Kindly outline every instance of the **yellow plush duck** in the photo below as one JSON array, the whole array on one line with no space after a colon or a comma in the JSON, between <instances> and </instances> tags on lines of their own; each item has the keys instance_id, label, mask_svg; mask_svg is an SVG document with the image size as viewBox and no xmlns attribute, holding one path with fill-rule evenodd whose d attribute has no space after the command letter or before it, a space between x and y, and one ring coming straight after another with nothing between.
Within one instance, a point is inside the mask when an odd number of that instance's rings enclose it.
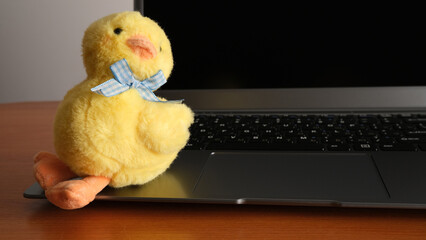
<instances>
[{"instance_id":1,"label":"yellow plush duck","mask_svg":"<svg viewBox=\"0 0 426 240\"><path fill-rule=\"evenodd\" d=\"M170 43L164 31L151 19L141 16L139 12L123 12L104 17L91 24L85 33L83 40L83 58L88 78L68 92L58 108L54 126L54 140L57 156L47 152L41 152L36 155L34 169L36 179L45 190L45 194L49 201L63 209L73 209L80 208L90 203L105 186L120 187L136 184L143 184L153 179L166 170L189 139L189 127L193 120L193 112L184 104L157 98L152 91L162 85L171 73L173 61ZM84 179L68 180L77 176Z\"/></svg>"}]
</instances>

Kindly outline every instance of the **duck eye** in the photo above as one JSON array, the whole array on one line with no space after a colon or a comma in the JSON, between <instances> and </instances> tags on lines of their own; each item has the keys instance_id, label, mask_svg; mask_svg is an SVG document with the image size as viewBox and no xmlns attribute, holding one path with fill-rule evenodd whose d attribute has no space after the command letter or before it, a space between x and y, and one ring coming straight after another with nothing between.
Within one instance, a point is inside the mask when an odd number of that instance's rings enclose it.
<instances>
[{"instance_id":1,"label":"duck eye","mask_svg":"<svg viewBox=\"0 0 426 240\"><path fill-rule=\"evenodd\" d=\"M160 45L159 51L162 52L162 47Z\"/></svg>"},{"instance_id":2,"label":"duck eye","mask_svg":"<svg viewBox=\"0 0 426 240\"><path fill-rule=\"evenodd\" d=\"M117 36L118 35L123 31L121 28L116 28L115 30L114 28L114 32Z\"/></svg>"}]
</instances>

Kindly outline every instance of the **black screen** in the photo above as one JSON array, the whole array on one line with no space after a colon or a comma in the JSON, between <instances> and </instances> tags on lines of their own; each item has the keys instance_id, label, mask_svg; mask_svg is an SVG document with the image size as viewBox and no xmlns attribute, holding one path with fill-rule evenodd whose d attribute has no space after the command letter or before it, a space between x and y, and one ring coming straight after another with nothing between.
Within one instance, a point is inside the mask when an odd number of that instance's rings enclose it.
<instances>
[{"instance_id":1,"label":"black screen","mask_svg":"<svg viewBox=\"0 0 426 240\"><path fill-rule=\"evenodd\" d=\"M307 87L391 86L403 86L426 85L426 23L426 15L420 6L399 3L378 5L358 4L331 5L317 4L298 5L280 1L246 1L242 2L224 1L219 2L207 1L161 1L149 0L144 2L143 10L144 15L153 19L165 30L172 44L175 65L168 83L162 89L284 88Z\"/></svg>"}]
</instances>

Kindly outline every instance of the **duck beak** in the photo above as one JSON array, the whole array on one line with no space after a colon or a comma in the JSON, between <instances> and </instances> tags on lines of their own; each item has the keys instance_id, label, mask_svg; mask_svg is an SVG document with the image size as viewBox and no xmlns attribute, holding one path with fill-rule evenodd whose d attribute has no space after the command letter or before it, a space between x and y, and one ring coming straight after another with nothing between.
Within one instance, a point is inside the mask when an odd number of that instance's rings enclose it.
<instances>
[{"instance_id":1,"label":"duck beak","mask_svg":"<svg viewBox=\"0 0 426 240\"><path fill-rule=\"evenodd\" d=\"M137 35L127 39L127 45L131 48L134 53L138 55L141 59L150 59L154 58L157 54L157 51L155 47L147 37L141 35Z\"/></svg>"}]
</instances>

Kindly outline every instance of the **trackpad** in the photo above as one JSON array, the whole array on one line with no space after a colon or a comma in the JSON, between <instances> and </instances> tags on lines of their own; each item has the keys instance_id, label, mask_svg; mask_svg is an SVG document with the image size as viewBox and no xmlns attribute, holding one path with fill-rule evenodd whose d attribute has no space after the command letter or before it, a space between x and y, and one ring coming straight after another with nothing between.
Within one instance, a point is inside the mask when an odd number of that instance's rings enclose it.
<instances>
[{"instance_id":1,"label":"trackpad","mask_svg":"<svg viewBox=\"0 0 426 240\"><path fill-rule=\"evenodd\" d=\"M278 152L266 153L240 152L236 153L222 152L212 153L207 161L202 174L194 190L194 194L199 197L212 197L229 199L248 198L309 199L317 199L349 201L364 200L370 201L388 199L389 196L371 157L365 154L348 154L344 153L329 154L325 153L319 154L276 153Z\"/></svg>"}]
</instances>

